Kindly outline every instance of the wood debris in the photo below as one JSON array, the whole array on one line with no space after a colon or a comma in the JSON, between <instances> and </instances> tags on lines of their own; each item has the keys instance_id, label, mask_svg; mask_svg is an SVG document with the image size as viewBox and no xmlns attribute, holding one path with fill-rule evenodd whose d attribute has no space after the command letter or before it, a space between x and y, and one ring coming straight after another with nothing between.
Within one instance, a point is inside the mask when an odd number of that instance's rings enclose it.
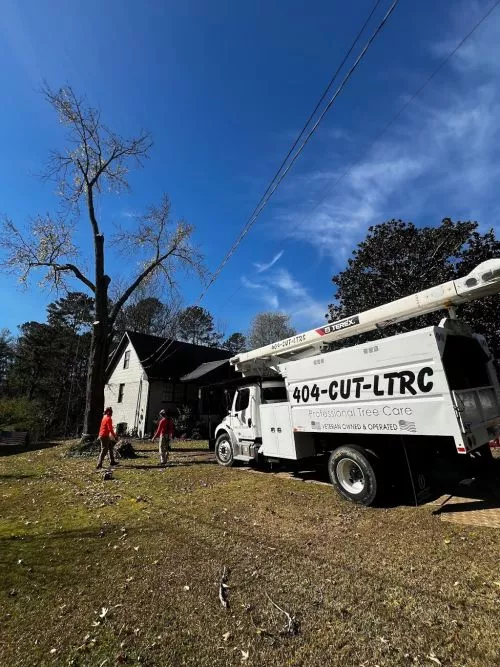
<instances>
[{"instance_id":1,"label":"wood debris","mask_svg":"<svg viewBox=\"0 0 500 667\"><path fill-rule=\"evenodd\" d=\"M266 596L273 606L286 616L287 622L283 632L286 634L294 635L298 634L299 628L299 624L296 618L292 616L286 611L276 604L270 597L266 590Z\"/></svg>"},{"instance_id":2,"label":"wood debris","mask_svg":"<svg viewBox=\"0 0 500 667\"><path fill-rule=\"evenodd\" d=\"M229 608L229 604L227 596L227 593L229 586L227 585L228 573L226 566L224 566L223 569L219 585L219 599L222 605L225 609Z\"/></svg>"}]
</instances>

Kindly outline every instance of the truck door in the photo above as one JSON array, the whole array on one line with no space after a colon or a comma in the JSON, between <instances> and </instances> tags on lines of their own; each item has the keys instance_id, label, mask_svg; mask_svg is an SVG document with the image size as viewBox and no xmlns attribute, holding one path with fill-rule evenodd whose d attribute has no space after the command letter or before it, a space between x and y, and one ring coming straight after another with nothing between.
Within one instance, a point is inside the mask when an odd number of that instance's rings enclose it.
<instances>
[{"instance_id":1,"label":"truck door","mask_svg":"<svg viewBox=\"0 0 500 667\"><path fill-rule=\"evenodd\" d=\"M245 387L237 390L233 402L233 408L231 414L231 427L238 441L245 443L253 442L255 438L255 432L253 412L254 403L253 396L250 387Z\"/></svg>"}]
</instances>

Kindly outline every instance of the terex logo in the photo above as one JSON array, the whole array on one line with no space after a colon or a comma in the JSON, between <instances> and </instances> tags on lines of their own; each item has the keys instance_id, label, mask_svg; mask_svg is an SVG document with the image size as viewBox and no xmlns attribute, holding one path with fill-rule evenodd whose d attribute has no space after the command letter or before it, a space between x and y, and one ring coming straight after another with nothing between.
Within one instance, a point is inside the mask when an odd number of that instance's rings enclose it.
<instances>
[{"instance_id":1,"label":"terex logo","mask_svg":"<svg viewBox=\"0 0 500 667\"><path fill-rule=\"evenodd\" d=\"M340 330L359 324L359 316L353 316L342 320L337 321L323 327L316 329L317 333L322 336Z\"/></svg>"}]
</instances>

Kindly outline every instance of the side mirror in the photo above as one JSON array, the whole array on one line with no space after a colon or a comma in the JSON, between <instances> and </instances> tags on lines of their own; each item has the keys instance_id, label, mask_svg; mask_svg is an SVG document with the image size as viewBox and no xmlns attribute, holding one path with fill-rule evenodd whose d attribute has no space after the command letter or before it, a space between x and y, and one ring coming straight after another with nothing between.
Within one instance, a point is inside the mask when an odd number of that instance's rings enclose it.
<instances>
[{"instance_id":1,"label":"side mirror","mask_svg":"<svg viewBox=\"0 0 500 667\"><path fill-rule=\"evenodd\" d=\"M250 417L247 421L248 427L251 427L252 425L252 420Z\"/></svg>"}]
</instances>

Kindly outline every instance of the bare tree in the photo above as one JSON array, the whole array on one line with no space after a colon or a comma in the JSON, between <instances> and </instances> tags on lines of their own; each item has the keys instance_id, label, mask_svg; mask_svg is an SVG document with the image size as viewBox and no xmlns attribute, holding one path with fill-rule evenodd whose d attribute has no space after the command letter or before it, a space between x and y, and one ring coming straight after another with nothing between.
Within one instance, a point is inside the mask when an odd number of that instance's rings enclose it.
<instances>
[{"instance_id":1,"label":"bare tree","mask_svg":"<svg viewBox=\"0 0 500 667\"><path fill-rule=\"evenodd\" d=\"M255 349L292 336L296 334L296 331L290 323L290 316L284 313L274 312L263 312L257 314L253 319L247 339L249 349Z\"/></svg>"},{"instance_id":2,"label":"bare tree","mask_svg":"<svg viewBox=\"0 0 500 667\"><path fill-rule=\"evenodd\" d=\"M66 215L62 217L39 216L32 220L27 233L23 234L11 219L4 220L4 233L0 243L6 252L4 268L18 274L24 283L35 269L45 270L41 283L58 289L65 287L68 277L79 279L93 295L95 302L95 321L93 325L87 382L83 440L95 438L104 405L105 372L115 322L123 306L139 286L159 278L165 279L171 288L175 288L175 276L179 269L201 271L201 255L189 244L193 228L183 220L176 222L171 221L169 199L165 195L159 205L150 209L139 219L134 232L119 232L114 240L121 250L133 249L135 257L140 256L144 258L136 274L111 304L109 298L110 275L105 271L105 240L96 210L96 199L103 190L120 192L129 187L127 178L130 166L142 166L152 146L150 135L144 131L130 139L123 138L109 129L101 120L100 112L74 93L71 86L54 91L46 86L42 94L58 114L61 123L67 130L67 149L63 152L52 152L45 177L57 180L59 193L66 205ZM91 277L85 269L78 250L73 241L73 232L77 223L68 223L71 213L77 222L81 206L84 210L93 249L93 269Z\"/></svg>"}]
</instances>

